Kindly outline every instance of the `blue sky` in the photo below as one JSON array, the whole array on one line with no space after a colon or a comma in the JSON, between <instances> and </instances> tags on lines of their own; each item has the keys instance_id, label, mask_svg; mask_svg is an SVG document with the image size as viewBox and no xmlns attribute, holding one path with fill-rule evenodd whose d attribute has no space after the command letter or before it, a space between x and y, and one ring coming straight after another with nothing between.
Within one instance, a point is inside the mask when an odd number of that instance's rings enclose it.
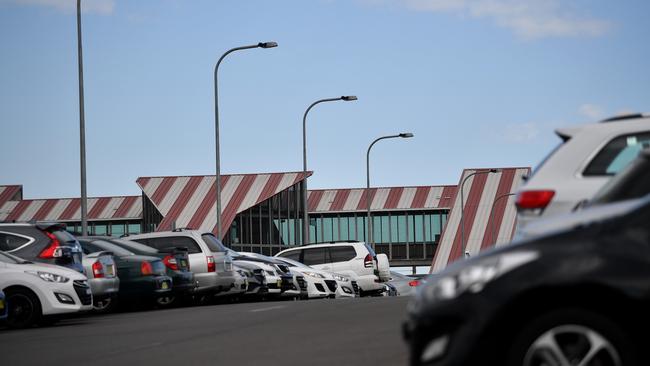
<instances>
[{"instance_id":1,"label":"blue sky","mask_svg":"<svg viewBox=\"0 0 650 366\"><path fill-rule=\"evenodd\" d=\"M213 67L220 54L232 47L270 40L278 42L279 48L250 50L230 55L220 68L221 149L223 174L302 170L301 119L306 107L316 99L351 94L359 96L358 102L321 104L311 111L308 122L309 168L315 171L309 188L359 187L365 185L365 151L374 137L405 131L414 132L414 139L383 141L375 146L371 157L373 186L456 184L463 168L490 166L535 166L559 140L551 131L565 125L588 122L626 111L650 111L649 24L650 3L646 1L558 0L307 0L268 1L86 0L83 25L89 195L139 194L134 180L140 176L214 173ZM0 0L0 184L24 184L26 198L79 196L78 107L75 0Z\"/></svg>"}]
</instances>

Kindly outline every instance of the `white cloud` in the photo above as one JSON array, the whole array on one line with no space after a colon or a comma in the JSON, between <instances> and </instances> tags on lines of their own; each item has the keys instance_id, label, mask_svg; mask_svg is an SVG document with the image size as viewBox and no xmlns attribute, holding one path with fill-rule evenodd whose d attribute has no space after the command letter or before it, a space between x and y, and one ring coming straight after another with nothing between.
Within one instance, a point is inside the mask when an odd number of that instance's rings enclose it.
<instances>
[{"instance_id":1,"label":"white cloud","mask_svg":"<svg viewBox=\"0 0 650 366\"><path fill-rule=\"evenodd\" d=\"M605 33L611 29L611 22L577 15L567 9L564 3L558 0L391 0L416 11L439 12L450 12L462 16L490 19L498 26L512 30L518 37L528 40L551 37L599 36ZM387 0L366 0L372 3L385 3Z\"/></svg>"},{"instance_id":2,"label":"white cloud","mask_svg":"<svg viewBox=\"0 0 650 366\"><path fill-rule=\"evenodd\" d=\"M533 122L526 122L528 123L510 124L506 126L503 132L503 137L506 141L510 142L519 143L523 143L528 142L536 138L539 134L539 127L537 123Z\"/></svg>"},{"instance_id":3,"label":"white cloud","mask_svg":"<svg viewBox=\"0 0 650 366\"><path fill-rule=\"evenodd\" d=\"M580 114L589 118L593 120L599 120L603 118L605 114L602 108L599 106L592 104L584 104L579 107L579 112Z\"/></svg>"},{"instance_id":4,"label":"white cloud","mask_svg":"<svg viewBox=\"0 0 650 366\"><path fill-rule=\"evenodd\" d=\"M77 0L0 0L0 3L10 3L20 5L42 6L52 8L65 13L75 13ZM82 0L81 3L82 12L87 13L92 13L105 15L109 15L113 13L115 4L115 0Z\"/></svg>"}]
</instances>

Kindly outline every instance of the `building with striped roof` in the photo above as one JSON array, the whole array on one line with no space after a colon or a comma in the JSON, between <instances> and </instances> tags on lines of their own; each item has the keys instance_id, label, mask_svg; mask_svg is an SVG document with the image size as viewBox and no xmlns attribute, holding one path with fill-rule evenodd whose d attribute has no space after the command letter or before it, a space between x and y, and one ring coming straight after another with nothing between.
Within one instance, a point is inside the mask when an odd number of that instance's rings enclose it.
<instances>
[{"instance_id":1,"label":"building with striped roof","mask_svg":"<svg viewBox=\"0 0 650 366\"><path fill-rule=\"evenodd\" d=\"M481 174L486 169L465 169L457 185L437 185L429 186L332 189L315 189L308 192L308 205L310 225L310 243L351 240L366 241L367 198L371 204L374 243L377 253L387 253L393 266L432 266L433 270L439 270L468 252L474 254L485 248L509 242L514 232L516 214L510 193L515 192L523 176L529 173L530 168L503 168L491 174ZM288 247L303 244L301 232L302 214L302 190L305 177L301 172L222 175L222 242L235 250L252 251L270 255ZM136 182L142 191L140 196L95 197L88 198L88 220L90 234L118 236L144 232L189 228L216 233L216 192L214 175L139 177ZM58 221L66 223L70 231L80 232L80 198L44 199L23 199L23 187L19 185L0 186L0 222ZM460 196L462 182L464 197Z\"/></svg>"}]
</instances>

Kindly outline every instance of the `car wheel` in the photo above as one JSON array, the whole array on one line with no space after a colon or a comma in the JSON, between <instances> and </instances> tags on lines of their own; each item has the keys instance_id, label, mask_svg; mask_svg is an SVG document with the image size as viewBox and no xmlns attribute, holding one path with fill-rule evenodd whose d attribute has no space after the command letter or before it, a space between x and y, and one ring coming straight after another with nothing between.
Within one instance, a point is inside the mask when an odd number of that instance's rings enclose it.
<instances>
[{"instance_id":1,"label":"car wheel","mask_svg":"<svg viewBox=\"0 0 650 366\"><path fill-rule=\"evenodd\" d=\"M563 309L542 315L531 320L515 338L515 342L508 353L507 365L514 366L574 365L589 366L628 366L637 364L626 336L622 329L615 323L602 315L585 310L577 309Z\"/></svg>"},{"instance_id":2,"label":"car wheel","mask_svg":"<svg viewBox=\"0 0 650 366\"><path fill-rule=\"evenodd\" d=\"M32 326L40 321L42 314L41 306L40 302L35 294L27 290L18 289L6 291L6 299L9 306L8 311L7 325L11 328L24 328Z\"/></svg>"},{"instance_id":3,"label":"car wheel","mask_svg":"<svg viewBox=\"0 0 650 366\"><path fill-rule=\"evenodd\" d=\"M111 312L115 309L117 300L115 297L109 297L99 300L95 300L93 303L93 310L98 313L107 313Z\"/></svg>"}]
</instances>

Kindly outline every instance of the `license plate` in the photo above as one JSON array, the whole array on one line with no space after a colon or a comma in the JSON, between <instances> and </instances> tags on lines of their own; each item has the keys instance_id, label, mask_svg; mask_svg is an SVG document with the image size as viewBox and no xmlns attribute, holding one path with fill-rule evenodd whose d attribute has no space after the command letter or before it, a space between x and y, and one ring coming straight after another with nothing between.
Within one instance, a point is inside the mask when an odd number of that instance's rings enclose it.
<instances>
[{"instance_id":1,"label":"license plate","mask_svg":"<svg viewBox=\"0 0 650 366\"><path fill-rule=\"evenodd\" d=\"M180 262L182 268L186 268L188 267L187 262L188 261L182 260Z\"/></svg>"},{"instance_id":2,"label":"license plate","mask_svg":"<svg viewBox=\"0 0 650 366\"><path fill-rule=\"evenodd\" d=\"M169 288L169 284L166 282L162 282L161 288L166 290L167 289Z\"/></svg>"},{"instance_id":3,"label":"license plate","mask_svg":"<svg viewBox=\"0 0 650 366\"><path fill-rule=\"evenodd\" d=\"M282 280L280 279L278 280L277 281L277 286L280 287L281 287L282 283Z\"/></svg>"},{"instance_id":4,"label":"license plate","mask_svg":"<svg viewBox=\"0 0 650 366\"><path fill-rule=\"evenodd\" d=\"M111 266L108 266L106 272L107 276L112 277L114 276L114 268L111 264Z\"/></svg>"}]
</instances>

